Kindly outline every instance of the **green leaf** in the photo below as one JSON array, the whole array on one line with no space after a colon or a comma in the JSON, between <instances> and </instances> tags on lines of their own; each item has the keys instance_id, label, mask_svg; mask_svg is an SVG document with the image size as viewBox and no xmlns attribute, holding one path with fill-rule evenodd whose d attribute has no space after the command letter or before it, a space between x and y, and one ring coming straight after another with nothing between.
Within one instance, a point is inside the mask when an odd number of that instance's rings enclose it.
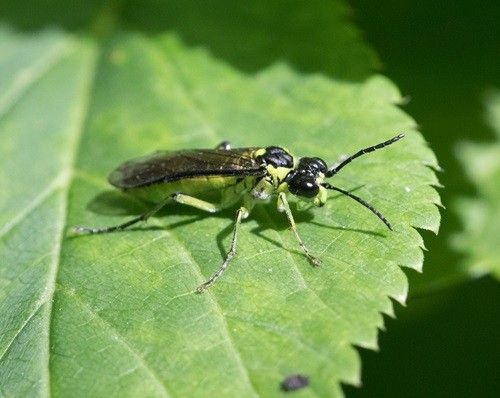
<instances>
[{"instance_id":1,"label":"green leaf","mask_svg":"<svg viewBox=\"0 0 500 398\"><path fill-rule=\"evenodd\" d=\"M359 385L359 359L353 345L377 348L377 328L384 327L381 313L392 314L391 298L404 303L408 285L400 266L422 268L422 240L414 227L437 231L439 223L438 196L434 189L436 160L415 128L415 122L395 106L402 98L389 80L376 75L363 83L342 82L318 75L303 77L282 63L249 77L199 49L189 48L173 34L150 37L120 33L101 43L52 31L26 37L4 29L0 33L0 255L0 386L4 395L121 396L278 396L280 382L291 373L308 374L312 383L303 396L341 396L340 381ZM297 154L320 156L333 163L341 156L387 139L402 131L407 137L391 147L359 159L334 178L336 184L368 200L395 225L392 233L362 206L344 196L332 195L324 208L295 213L300 234L313 253L323 260L321 268L310 267L274 204L258 206L241 228L237 256L222 279L202 296L193 294L194 288L216 270L229 243L234 209L211 216L173 204L145 226L115 234L69 237L66 229L76 224L111 225L144 211L147 206L110 189L105 179L110 170L125 159L161 149L213 147L225 138L237 146L284 145Z\"/></svg>"},{"instance_id":2,"label":"green leaf","mask_svg":"<svg viewBox=\"0 0 500 398\"><path fill-rule=\"evenodd\" d=\"M467 255L463 265L466 271L475 276L479 276L490 272L498 278L500 277L500 255L498 250L500 243L500 145L498 139L492 143L464 143L458 147L457 154L463 165L469 178L475 185L477 192L477 198L461 198L456 201L454 208L462 217L464 228L462 233L454 235L452 241L455 248ZM500 92L496 91L489 96L486 104L488 113L488 120L496 134L500 139Z\"/></svg>"}]
</instances>

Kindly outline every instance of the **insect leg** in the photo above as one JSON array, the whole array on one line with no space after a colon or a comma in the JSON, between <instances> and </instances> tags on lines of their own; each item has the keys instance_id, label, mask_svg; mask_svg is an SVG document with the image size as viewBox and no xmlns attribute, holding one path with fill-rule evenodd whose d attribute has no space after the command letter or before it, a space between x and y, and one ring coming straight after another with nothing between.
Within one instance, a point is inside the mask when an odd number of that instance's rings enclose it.
<instances>
[{"instance_id":1,"label":"insect leg","mask_svg":"<svg viewBox=\"0 0 500 398\"><path fill-rule=\"evenodd\" d=\"M210 213L214 213L220 211L220 206L214 204L179 192L174 194L170 196L176 202L197 208L201 210L206 211Z\"/></svg>"},{"instance_id":2,"label":"insect leg","mask_svg":"<svg viewBox=\"0 0 500 398\"><path fill-rule=\"evenodd\" d=\"M233 230L233 234L230 249L227 253L226 257L223 263L219 269L205 282L199 286L196 290L197 293L203 293L203 291L212 285L224 272L227 268L231 260L236 254L236 248L238 228L241 223L242 219L246 218L248 214L248 210L244 207L240 207L237 212L236 218Z\"/></svg>"},{"instance_id":3,"label":"insect leg","mask_svg":"<svg viewBox=\"0 0 500 398\"><path fill-rule=\"evenodd\" d=\"M197 208L212 213L219 211L220 209L217 205L180 193L174 193L151 209L139 216L121 224L113 226L99 228L95 227L78 226L73 228L74 232L80 234L85 233L94 234L107 233L124 229L139 222L145 221L150 217L156 213L162 208L171 200Z\"/></svg>"},{"instance_id":4,"label":"insect leg","mask_svg":"<svg viewBox=\"0 0 500 398\"><path fill-rule=\"evenodd\" d=\"M229 150L231 149L231 145L229 141L224 141L217 145L215 149L220 150Z\"/></svg>"},{"instance_id":5,"label":"insect leg","mask_svg":"<svg viewBox=\"0 0 500 398\"><path fill-rule=\"evenodd\" d=\"M313 265L316 266L320 265L321 261L317 258L312 255L303 242L299 234L298 233L296 225L290 208L286 197L285 193L281 192L278 197L278 211L285 212L289 222L292 230L300 246L304 253Z\"/></svg>"},{"instance_id":6,"label":"insect leg","mask_svg":"<svg viewBox=\"0 0 500 398\"><path fill-rule=\"evenodd\" d=\"M146 221L150 217L156 213L162 208L166 205L171 198L169 197L163 201L159 203L151 209L139 216L128 221L118 225L99 228L95 227L76 226L73 229L74 232L80 234L84 233L95 234L107 233L112 232L118 230L122 230L126 228L139 222Z\"/></svg>"}]
</instances>

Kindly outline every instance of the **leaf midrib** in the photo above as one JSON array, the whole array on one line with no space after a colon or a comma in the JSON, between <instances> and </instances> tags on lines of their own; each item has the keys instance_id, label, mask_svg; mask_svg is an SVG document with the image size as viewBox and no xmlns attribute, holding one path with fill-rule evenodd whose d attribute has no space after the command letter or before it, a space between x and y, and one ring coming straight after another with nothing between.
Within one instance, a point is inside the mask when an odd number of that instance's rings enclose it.
<instances>
[{"instance_id":1,"label":"leaf midrib","mask_svg":"<svg viewBox=\"0 0 500 398\"><path fill-rule=\"evenodd\" d=\"M90 104L92 90L96 75L99 56L99 50L92 48L93 52L89 61L88 70L86 74L86 78L82 83L82 94L72 116L73 120L73 126L74 131L68 144L67 161L67 177L65 183L61 186L62 194L62 203L60 209L59 226L58 224L59 236L55 243L52 263L49 272L46 289L49 300L48 318L46 328L48 329L46 350L47 356L45 370L46 368L46 396L51 397L51 364L50 359L54 309L54 298L56 291L56 285L58 280L60 267L63 242L65 235L65 229L67 222L69 206L69 194L73 182L79 150L88 115L88 111Z\"/></svg>"}]
</instances>

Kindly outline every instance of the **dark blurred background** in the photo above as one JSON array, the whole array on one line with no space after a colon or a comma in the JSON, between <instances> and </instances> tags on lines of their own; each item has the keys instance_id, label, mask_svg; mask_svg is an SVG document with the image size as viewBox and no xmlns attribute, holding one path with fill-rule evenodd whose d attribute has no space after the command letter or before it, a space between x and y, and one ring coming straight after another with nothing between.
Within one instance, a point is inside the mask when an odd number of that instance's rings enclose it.
<instances>
[{"instance_id":1,"label":"dark blurred background","mask_svg":"<svg viewBox=\"0 0 500 398\"><path fill-rule=\"evenodd\" d=\"M414 117L436 154L443 169L440 179L446 189L441 191L444 205L442 227L438 237L425 233L427 249L423 275L410 274L410 298L406 309L398 308L396 321L388 320L386 333L380 333L380 353L362 351L364 389L345 388L348 396L407 396L497 397L500 393L500 290L498 282L489 277L468 281L462 270L464 258L449 247L450 237L461 230L460 218L453 211L453 201L459 196L475 196L475 189L464 176L463 168L455 157L456 144L464 140L488 142L494 140L494 134L486 123L484 100L489 89L500 87L500 1L411 1L405 0L378 2L363 0L351 0L355 21L382 61L382 72L391 78L411 101L403 108Z\"/></svg>"},{"instance_id":2,"label":"dark blurred background","mask_svg":"<svg viewBox=\"0 0 500 398\"><path fill-rule=\"evenodd\" d=\"M361 351L363 362L363 389L345 386L346 396L355 397L500 396L500 291L498 282L488 276L472 281L464 270L464 257L450 248L449 241L452 235L461 231L461 220L453 210L453 201L460 196L476 196L475 187L464 175L462 166L455 157L456 144L464 140L487 142L495 138L485 120L484 98L489 89L500 87L500 0L471 1L387 0L383 2L352 0L348 4L338 1L256 0L247 4L226 0L194 1L129 0L125 1L81 0L20 0L0 2L0 19L22 30L34 30L50 26L102 34L111 23L118 29L131 29L150 34L173 30L188 44L205 48L244 72L254 73L278 61L285 61L300 71L325 73L333 78L360 81L376 71L382 72L394 81L410 101L403 108L417 120L422 132L437 155L443 170L439 179L447 188L441 191L444 205L442 228L438 237L424 232L427 249L423 276L410 271L411 288L407 308L397 307L397 320L387 319L387 331L380 333L380 352Z\"/></svg>"}]
</instances>

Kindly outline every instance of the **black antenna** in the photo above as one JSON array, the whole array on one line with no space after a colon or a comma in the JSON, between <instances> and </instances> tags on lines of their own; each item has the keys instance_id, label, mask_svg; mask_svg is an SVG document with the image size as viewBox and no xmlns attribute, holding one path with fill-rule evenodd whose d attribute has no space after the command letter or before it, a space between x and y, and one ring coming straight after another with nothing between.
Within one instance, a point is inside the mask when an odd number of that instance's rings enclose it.
<instances>
[{"instance_id":1,"label":"black antenna","mask_svg":"<svg viewBox=\"0 0 500 398\"><path fill-rule=\"evenodd\" d=\"M321 184L324 188L337 191L353 199L367 208L373 213L391 230L392 230L392 226L391 225L385 217L376 209L371 205L359 197L349 192L337 187L331 185L331 184L327 183L323 183Z\"/></svg>"},{"instance_id":2,"label":"black antenna","mask_svg":"<svg viewBox=\"0 0 500 398\"><path fill-rule=\"evenodd\" d=\"M334 167L333 166L325 172L325 177L329 178L337 173L341 169L353 160L358 157L364 154L375 151L375 150L383 148L399 140L404 137L404 134L400 134L386 141L379 144L362 149L353 155L349 156L348 158L344 160L338 165Z\"/></svg>"}]
</instances>

